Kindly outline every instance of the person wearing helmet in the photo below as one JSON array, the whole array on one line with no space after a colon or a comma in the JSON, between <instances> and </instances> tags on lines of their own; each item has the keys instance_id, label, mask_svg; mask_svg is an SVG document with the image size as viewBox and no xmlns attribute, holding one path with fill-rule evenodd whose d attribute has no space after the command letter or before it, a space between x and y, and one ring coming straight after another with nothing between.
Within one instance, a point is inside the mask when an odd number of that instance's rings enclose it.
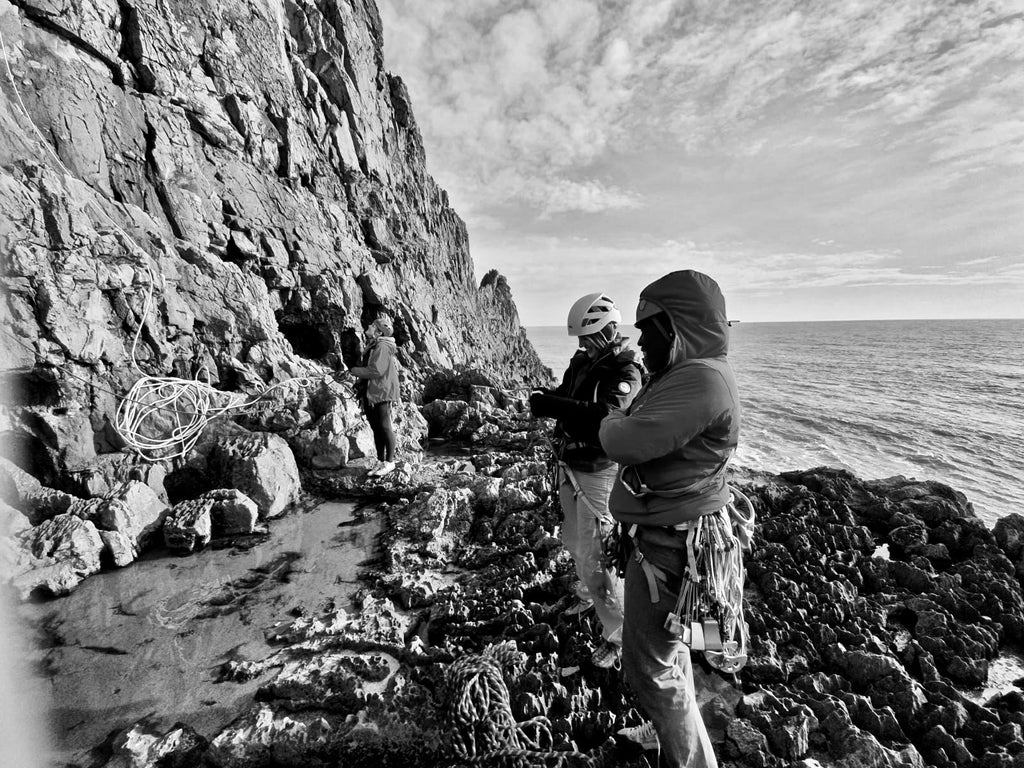
<instances>
[{"instance_id":1,"label":"person wearing helmet","mask_svg":"<svg viewBox=\"0 0 1024 768\"><path fill-rule=\"evenodd\" d=\"M383 476L394 469L396 442L392 421L392 409L394 404L400 401L400 394L396 355L397 346L393 337L393 325L389 318L382 316L373 321L365 332L367 345L362 366L350 368L348 372L360 380L357 390L360 394L368 421L374 436L377 457L381 464L370 473Z\"/></svg>"},{"instance_id":2,"label":"person wearing helmet","mask_svg":"<svg viewBox=\"0 0 1024 768\"><path fill-rule=\"evenodd\" d=\"M553 391L537 390L529 397L533 416L556 418L554 445L559 462L558 489L563 515L563 543L573 557L580 584L579 602L566 613L582 613L593 605L601 622L604 641L594 652L592 662L607 669L617 663L621 653L622 617L621 587L616 576L603 566L603 544L613 525L608 508L608 498L618 469L602 450L598 437L598 429L602 419L612 410L627 405L639 389L642 374L633 352L618 333L621 314L611 299L601 292L581 297L570 309L567 322L568 334L579 339L580 348L571 359L559 387Z\"/></svg>"},{"instance_id":3,"label":"person wearing helmet","mask_svg":"<svg viewBox=\"0 0 1024 768\"><path fill-rule=\"evenodd\" d=\"M670 273L644 288L639 299L636 326L642 332L638 342L651 377L629 406L611 414L600 424L599 439L608 456L623 466L608 503L613 517L631 531L638 556L629 558L625 576L625 616L622 665L624 674L652 722L632 730L646 730L646 734L623 734L638 740L660 742L667 765L703 768L718 766L695 696L690 650L672 628L669 614L674 610L689 560L687 534L701 516L716 514L731 502L724 472L739 440L740 408L735 380L727 359L728 331L724 299L716 282L702 273L689 270Z\"/></svg>"}]
</instances>

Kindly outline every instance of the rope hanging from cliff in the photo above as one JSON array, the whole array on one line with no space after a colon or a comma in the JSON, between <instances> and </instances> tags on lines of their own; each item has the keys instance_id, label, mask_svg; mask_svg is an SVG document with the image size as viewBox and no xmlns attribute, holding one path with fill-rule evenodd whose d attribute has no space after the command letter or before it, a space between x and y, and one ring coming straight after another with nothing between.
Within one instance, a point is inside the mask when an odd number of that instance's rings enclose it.
<instances>
[{"instance_id":1,"label":"rope hanging from cliff","mask_svg":"<svg viewBox=\"0 0 1024 768\"><path fill-rule=\"evenodd\" d=\"M593 758L580 752L559 750L543 747L541 742L552 743L550 725L546 717L536 717L517 724L511 710L509 690L505 682L503 670L521 667L523 656L511 641L487 647L483 653L459 658L449 667L446 678L446 716L451 728L451 739L457 765L499 765L514 768L529 768L533 766L566 765L570 757L593 766ZM529 730L536 734L531 738Z\"/></svg>"},{"instance_id":2,"label":"rope hanging from cliff","mask_svg":"<svg viewBox=\"0 0 1024 768\"><path fill-rule=\"evenodd\" d=\"M151 272L146 300L130 352L133 367L142 374L119 404L115 416L114 427L127 444L148 461L184 457L192 450L206 428L212 420L225 413L250 407L276 389L294 384L305 387L314 385L319 379L329 381L331 377L293 377L266 388L259 394L249 399L239 393L219 390L198 376L194 379L143 375L136 357L137 345L152 303L155 280ZM355 396L350 390L346 394L350 399ZM166 436L152 437L153 433Z\"/></svg>"},{"instance_id":3,"label":"rope hanging from cliff","mask_svg":"<svg viewBox=\"0 0 1024 768\"><path fill-rule=\"evenodd\" d=\"M250 407L275 388L294 383L309 387L316 380L311 377L292 378L268 388L258 396L248 400L238 393L222 391L199 379L191 380L168 377L143 376L135 383L127 396L119 403L115 416L115 429L128 445L149 461L183 457L191 451L210 422L225 413ZM150 437L152 433L164 432L166 437Z\"/></svg>"}]
</instances>

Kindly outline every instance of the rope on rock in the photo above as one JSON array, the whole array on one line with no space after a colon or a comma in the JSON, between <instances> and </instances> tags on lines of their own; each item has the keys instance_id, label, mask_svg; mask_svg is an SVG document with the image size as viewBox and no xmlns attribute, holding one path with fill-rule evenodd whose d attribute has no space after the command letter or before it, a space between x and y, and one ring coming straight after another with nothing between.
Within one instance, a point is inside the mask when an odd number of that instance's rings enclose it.
<instances>
[{"instance_id":1,"label":"rope on rock","mask_svg":"<svg viewBox=\"0 0 1024 768\"><path fill-rule=\"evenodd\" d=\"M445 685L446 697L445 716L450 728L452 746L459 765L489 765L522 768L551 765L566 766L570 758L594 765L592 757L576 751L554 750L549 720L542 716L516 723L511 708L509 691L503 673L521 668L525 656L517 650L514 642L507 641L487 647L483 653L459 658L448 669Z\"/></svg>"},{"instance_id":2,"label":"rope on rock","mask_svg":"<svg viewBox=\"0 0 1024 768\"><path fill-rule=\"evenodd\" d=\"M331 377L293 377L272 385L250 399L239 393L219 390L198 376L194 379L152 376L142 374L119 404L115 416L114 427L127 444L148 461L183 457L190 452L210 422L226 412L249 408L277 388L295 384L305 388L319 381L331 382ZM150 271L150 282L146 300L131 349L132 365L141 373L135 354L139 338L150 310L155 282ZM354 393L350 387L342 389L346 399L354 399ZM150 437L154 433L163 434L167 437Z\"/></svg>"},{"instance_id":3,"label":"rope on rock","mask_svg":"<svg viewBox=\"0 0 1024 768\"><path fill-rule=\"evenodd\" d=\"M129 446L149 461L181 457L189 453L211 420L229 411L248 408L277 388L292 384L307 386L330 377L294 377L268 387L248 401L243 394L219 390L197 376L194 380L143 375L125 396L121 398L115 416L114 427ZM11 67L5 39L0 29L0 51L3 57L6 77L13 91L20 109L38 140L68 179L75 179L74 175L37 127L23 100ZM133 367L142 374L136 358L137 345L151 307L155 281L151 267L147 297L130 352ZM150 258L148 253L104 211L91 200L87 200L85 206L101 217L107 219L114 230L139 253ZM344 393L349 400L355 397L350 387ZM166 433L167 437L150 437L151 433ZM57 366L70 375L80 379L62 366Z\"/></svg>"}]
</instances>

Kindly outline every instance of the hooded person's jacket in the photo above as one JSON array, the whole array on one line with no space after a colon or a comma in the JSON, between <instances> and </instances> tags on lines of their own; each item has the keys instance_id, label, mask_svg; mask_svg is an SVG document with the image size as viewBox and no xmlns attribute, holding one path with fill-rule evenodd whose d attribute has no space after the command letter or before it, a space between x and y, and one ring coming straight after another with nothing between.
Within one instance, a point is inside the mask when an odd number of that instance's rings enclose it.
<instances>
[{"instance_id":1,"label":"hooded person's jacket","mask_svg":"<svg viewBox=\"0 0 1024 768\"><path fill-rule=\"evenodd\" d=\"M400 402L400 392L396 357L397 347L394 339L389 336L380 336L370 345L365 354L363 366L350 368L350 374L367 381L365 398L370 406L388 401Z\"/></svg>"},{"instance_id":2,"label":"hooded person's jacket","mask_svg":"<svg viewBox=\"0 0 1024 768\"><path fill-rule=\"evenodd\" d=\"M688 270L671 273L645 288L640 297L641 310L649 303L667 314L676 336L669 366L653 375L628 407L610 413L601 424L598 437L607 455L622 466L608 502L611 513L620 522L645 526L674 526L716 511L728 503L729 492L724 473L739 440L740 406L734 376L727 360L728 328L724 300L716 283L704 274Z\"/></svg>"},{"instance_id":3,"label":"hooded person's jacket","mask_svg":"<svg viewBox=\"0 0 1024 768\"><path fill-rule=\"evenodd\" d=\"M535 416L556 418L555 448L560 460L573 469L591 472L607 468L613 464L602 448L597 432L602 420L611 411L627 405L640 389L641 371L634 350L625 346L626 339L618 336L593 360L582 349L573 355L561 383L555 390L536 393L530 398L531 410Z\"/></svg>"}]
</instances>

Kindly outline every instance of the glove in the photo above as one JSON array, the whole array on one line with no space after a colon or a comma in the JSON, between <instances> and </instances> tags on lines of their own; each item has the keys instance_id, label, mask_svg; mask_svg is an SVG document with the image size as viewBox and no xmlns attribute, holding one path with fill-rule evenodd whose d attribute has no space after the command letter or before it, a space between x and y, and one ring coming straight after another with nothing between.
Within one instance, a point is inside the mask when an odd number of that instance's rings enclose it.
<instances>
[{"instance_id":1,"label":"glove","mask_svg":"<svg viewBox=\"0 0 1024 768\"><path fill-rule=\"evenodd\" d=\"M576 400L542 392L536 392L530 396L531 411L535 417L549 417L559 419L576 416L579 411L586 408L587 404Z\"/></svg>"},{"instance_id":2,"label":"glove","mask_svg":"<svg viewBox=\"0 0 1024 768\"><path fill-rule=\"evenodd\" d=\"M537 408L544 408L541 404L545 396L550 395L551 390L544 388L538 388L531 391L528 402L532 413L536 418L542 415L538 413Z\"/></svg>"}]
</instances>

